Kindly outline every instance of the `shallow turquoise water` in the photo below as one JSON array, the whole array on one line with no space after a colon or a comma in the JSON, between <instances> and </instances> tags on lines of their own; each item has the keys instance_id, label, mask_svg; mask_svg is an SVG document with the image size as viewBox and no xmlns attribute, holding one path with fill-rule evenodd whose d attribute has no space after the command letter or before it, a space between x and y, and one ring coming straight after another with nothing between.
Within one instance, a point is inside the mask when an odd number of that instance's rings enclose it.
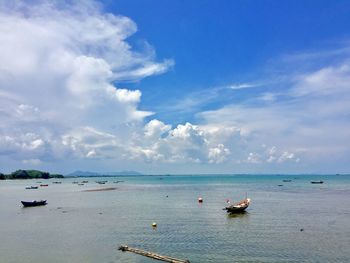
<instances>
[{"instance_id":1,"label":"shallow turquoise water","mask_svg":"<svg viewBox=\"0 0 350 263\"><path fill-rule=\"evenodd\" d=\"M127 252L123 253L115 249L120 245L124 244L196 262L350 262L350 176L320 175L253 175L197 176L146 176L110 178L64 179L61 184L51 184L52 180L47 180L49 187L36 190L24 190L25 186L38 185L37 181L0 181L0 263L15 262L152 262L152 260ZM246 192L252 201L247 213L235 216L228 216L222 209L227 198L237 201L245 197ZM22 208L19 201L25 199L48 199L48 205L44 207ZM82 190L117 186L117 190L101 192L83 192ZM71 183L78 180L89 180L88 184L81 186ZM309 184L313 180L325 180L323 185ZM105 185L96 185L95 180L109 180ZM203 205L196 202L199 195L205 199ZM150 224L154 221L158 223L157 229L153 229ZM293 182L281 182L290 178ZM113 183L118 180L125 181L117 184Z\"/></svg>"}]
</instances>

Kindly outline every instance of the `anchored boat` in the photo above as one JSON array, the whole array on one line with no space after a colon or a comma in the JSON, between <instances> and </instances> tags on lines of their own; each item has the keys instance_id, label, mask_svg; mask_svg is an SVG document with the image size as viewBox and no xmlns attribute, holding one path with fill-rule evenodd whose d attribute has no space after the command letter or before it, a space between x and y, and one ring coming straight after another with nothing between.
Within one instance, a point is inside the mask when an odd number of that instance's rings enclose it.
<instances>
[{"instance_id":1,"label":"anchored boat","mask_svg":"<svg viewBox=\"0 0 350 263\"><path fill-rule=\"evenodd\" d=\"M30 187L26 187L25 189L38 189L38 186L28 186Z\"/></svg>"},{"instance_id":2,"label":"anchored boat","mask_svg":"<svg viewBox=\"0 0 350 263\"><path fill-rule=\"evenodd\" d=\"M22 203L24 207L31 207L38 206L42 206L47 204L47 200L35 200L31 201L21 201L21 203Z\"/></svg>"},{"instance_id":3,"label":"anchored boat","mask_svg":"<svg viewBox=\"0 0 350 263\"><path fill-rule=\"evenodd\" d=\"M323 184L323 181L321 180L319 181L311 181L311 184Z\"/></svg>"},{"instance_id":4,"label":"anchored boat","mask_svg":"<svg viewBox=\"0 0 350 263\"><path fill-rule=\"evenodd\" d=\"M250 199L248 198L245 199L232 205L225 207L224 210L225 210L229 213L237 213L244 212L247 207L248 207L250 203Z\"/></svg>"}]
</instances>

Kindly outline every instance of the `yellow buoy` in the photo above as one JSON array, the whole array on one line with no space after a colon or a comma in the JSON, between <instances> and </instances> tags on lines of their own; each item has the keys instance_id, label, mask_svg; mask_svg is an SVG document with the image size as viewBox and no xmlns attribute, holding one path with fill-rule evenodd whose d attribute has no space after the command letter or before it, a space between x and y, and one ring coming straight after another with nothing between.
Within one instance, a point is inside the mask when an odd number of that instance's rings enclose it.
<instances>
[{"instance_id":1,"label":"yellow buoy","mask_svg":"<svg viewBox=\"0 0 350 263\"><path fill-rule=\"evenodd\" d=\"M152 225L152 227L157 227L157 223L155 222L153 222Z\"/></svg>"}]
</instances>

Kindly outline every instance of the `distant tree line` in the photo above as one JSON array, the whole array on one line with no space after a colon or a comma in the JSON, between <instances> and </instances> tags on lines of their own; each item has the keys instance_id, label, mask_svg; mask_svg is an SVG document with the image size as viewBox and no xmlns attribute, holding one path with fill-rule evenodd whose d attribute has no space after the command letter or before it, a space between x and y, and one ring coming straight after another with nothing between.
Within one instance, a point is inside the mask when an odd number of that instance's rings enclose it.
<instances>
[{"instance_id":1,"label":"distant tree line","mask_svg":"<svg viewBox=\"0 0 350 263\"><path fill-rule=\"evenodd\" d=\"M11 179L40 179L59 178L64 178L64 176L60 174L50 174L50 173L37 170L15 170L17 171L10 173L12 174L6 174L0 173L0 180Z\"/></svg>"}]
</instances>

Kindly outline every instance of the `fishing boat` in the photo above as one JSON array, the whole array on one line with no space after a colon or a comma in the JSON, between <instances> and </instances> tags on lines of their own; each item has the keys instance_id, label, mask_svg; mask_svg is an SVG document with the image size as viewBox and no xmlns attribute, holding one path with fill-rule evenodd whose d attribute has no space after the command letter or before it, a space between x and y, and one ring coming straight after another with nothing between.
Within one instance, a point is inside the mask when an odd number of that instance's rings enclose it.
<instances>
[{"instance_id":1,"label":"fishing boat","mask_svg":"<svg viewBox=\"0 0 350 263\"><path fill-rule=\"evenodd\" d=\"M321 184L325 183L321 180L319 181L311 181L311 184Z\"/></svg>"},{"instance_id":2,"label":"fishing boat","mask_svg":"<svg viewBox=\"0 0 350 263\"><path fill-rule=\"evenodd\" d=\"M38 189L38 186L28 186L30 187L26 187L25 189Z\"/></svg>"},{"instance_id":3,"label":"fishing boat","mask_svg":"<svg viewBox=\"0 0 350 263\"><path fill-rule=\"evenodd\" d=\"M232 205L225 207L224 210L225 210L229 213L237 213L244 212L247 207L248 207L250 203L250 199L248 198L245 199L239 202L235 203Z\"/></svg>"},{"instance_id":4,"label":"fishing boat","mask_svg":"<svg viewBox=\"0 0 350 263\"><path fill-rule=\"evenodd\" d=\"M21 203L22 203L24 207L31 207L38 206L42 206L47 204L47 200L42 200L36 201L38 200L34 200L32 201L21 201Z\"/></svg>"}]
</instances>

